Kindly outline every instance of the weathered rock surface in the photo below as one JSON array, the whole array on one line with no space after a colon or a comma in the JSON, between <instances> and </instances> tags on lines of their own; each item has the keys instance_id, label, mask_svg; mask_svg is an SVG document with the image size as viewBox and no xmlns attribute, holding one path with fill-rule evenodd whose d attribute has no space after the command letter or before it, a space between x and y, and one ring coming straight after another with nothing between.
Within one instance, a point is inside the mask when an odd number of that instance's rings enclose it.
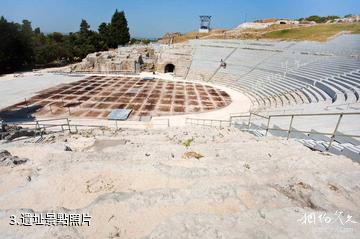
<instances>
[{"instance_id":1,"label":"weathered rock surface","mask_svg":"<svg viewBox=\"0 0 360 239\"><path fill-rule=\"evenodd\" d=\"M16 156L12 156L7 150L0 150L0 166L14 166L26 163L29 160L25 158L20 158Z\"/></svg>"},{"instance_id":2,"label":"weathered rock surface","mask_svg":"<svg viewBox=\"0 0 360 239\"><path fill-rule=\"evenodd\" d=\"M257 138L234 129L191 128L172 128L164 130L124 130L116 132L105 130L86 130L77 135L59 134L52 143L33 144L17 142L0 145L22 157L28 154L32 164L25 164L20 168L0 168L0 231L3 238L207 238L360 238L360 223L349 223L343 225L336 216L338 211L344 212L340 218L344 223L350 215L352 221L360 222L360 166L345 157L329 156L314 152L295 142L274 138ZM44 213L53 212L89 213L92 217L91 226L76 227L10 226L8 217L26 212ZM304 215L316 215L316 223L303 224ZM332 218L331 224L321 223L319 217L325 215ZM203 158L183 157L189 152L198 152ZM73 149L72 153L64 153L65 144Z\"/></svg>"},{"instance_id":3,"label":"weathered rock surface","mask_svg":"<svg viewBox=\"0 0 360 239\"><path fill-rule=\"evenodd\" d=\"M116 50L92 53L82 60L82 62L71 66L66 68L67 71L74 72L88 71L93 72L108 72L115 71L134 72L132 73L138 72L142 70L142 68L147 67L154 64L155 58L153 49L148 47L122 47Z\"/></svg>"},{"instance_id":4,"label":"weathered rock surface","mask_svg":"<svg viewBox=\"0 0 360 239\"><path fill-rule=\"evenodd\" d=\"M148 72L156 71L159 72L164 73L167 65L171 64L175 66L174 70L175 76L186 76L189 70L192 60L192 55L194 50L193 46L186 44L177 44L170 47L166 45L158 46L137 46L121 47L116 50L92 53L90 54L79 63L59 69L60 71L67 72L112 72L116 71L117 72L138 73L143 71Z\"/></svg>"},{"instance_id":5,"label":"weathered rock surface","mask_svg":"<svg viewBox=\"0 0 360 239\"><path fill-rule=\"evenodd\" d=\"M36 135L36 132L33 130L25 129L19 126L14 126L4 125L3 129L1 130L0 131L0 140L4 140L11 141L18 138L25 137L32 137Z\"/></svg>"}]
</instances>

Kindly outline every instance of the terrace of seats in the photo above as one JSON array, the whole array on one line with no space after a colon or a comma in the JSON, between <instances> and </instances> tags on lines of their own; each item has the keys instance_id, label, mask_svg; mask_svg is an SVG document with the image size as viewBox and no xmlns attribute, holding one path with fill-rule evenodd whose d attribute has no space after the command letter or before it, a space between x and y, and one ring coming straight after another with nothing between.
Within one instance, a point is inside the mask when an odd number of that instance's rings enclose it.
<instances>
[{"instance_id":1,"label":"terrace of seats","mask_svg":"<svg viewBox=\"0 0 360 239\"><path fill-rule=\"evenodd\" d=\"M292 109L302 107L305 111L318 110L337 110L339 106L346 105L349 110L349 104L357 107L360 99L360 35L343 35L325 43L305 42L246 41L226 40L213 40L195 41L189 42L196 48L191 66L186 78L206 81L236 89L247 95L251 101L253 109L261 110ZM222 58L226 63L226 68L219 66Z\"/></svg>"}]
</instances>

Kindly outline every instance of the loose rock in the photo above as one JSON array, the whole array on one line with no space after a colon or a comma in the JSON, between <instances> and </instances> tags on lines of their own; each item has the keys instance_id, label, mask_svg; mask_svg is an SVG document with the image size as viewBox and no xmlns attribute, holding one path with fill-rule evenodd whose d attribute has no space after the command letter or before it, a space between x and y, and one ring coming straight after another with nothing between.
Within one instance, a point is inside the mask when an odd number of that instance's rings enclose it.
<instances>
[{"instance_id":1,"label":"loose rock","mask_svg":"<svg viewBox=\"0 0 360 239\"><path fill-rule=\"evenodd\" d=\"M20 158L16 156L12 156L7 150L0 150L0 166L15 166L23 164L27 162L29 160L25 158Z\"/></svg>"}]
</instances>

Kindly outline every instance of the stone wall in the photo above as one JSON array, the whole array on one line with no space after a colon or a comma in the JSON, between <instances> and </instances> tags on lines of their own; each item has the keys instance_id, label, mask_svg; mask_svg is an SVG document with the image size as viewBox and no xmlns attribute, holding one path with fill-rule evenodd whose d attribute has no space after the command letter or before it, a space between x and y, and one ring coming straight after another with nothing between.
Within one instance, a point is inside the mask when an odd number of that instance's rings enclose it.
<instances>
[{"instance_id":1,"label":"stone wall","mask_svg":"<svg viewBox=\"0 0 360 239\"><path fill-rule=\"evenodd\" d=\"M73 72L89 71L100 72L109 72L113 71L136 72L142 69L136 66L137 64L144 65L149 64L147 63L153 64L155 58L153 50L147 47L139 47L133 46L131 47L123 47L116 50L101 52L91 53L79 63L74 65L70 66L70 71Z\"/></svg>"},{"instance_id":2,"label":"stone wall","mask_svg":"<svg viewBox=\"0 0 360 239\"><path fill-rule=\"evenodd\" d=\"M165 73L165 69L166 65L171 64L175 66L174 74L177 76L181 77L185 77L187 74L191 65L193 52L193 47L189 45L185 44L176 44L178 45L167 46L163 46L158 54L157 60L156 63L156 71L159 72Z\"/></svg>"},{"instance_id":3,"label":"stone wall","mask_svg":"<svg viewBox=\"0 0 360 239\"><path fill-rule=\"evenodd\" d=\"M194 46L187 44L176 44L171 46L165 45L150 45L141 47L137 46L126 47L122 47L116 50L92 53L90 54L79 63L61 69L66 72L82 72L86 71L93 72L104 72L121 71L134 73L138 73L142 71L148 71L146 72L156 71L164 74L166 65L171 64L175 66L174 72L175 76L184 77L188 74L192 61Z\"/></svg>"}]
</instances>

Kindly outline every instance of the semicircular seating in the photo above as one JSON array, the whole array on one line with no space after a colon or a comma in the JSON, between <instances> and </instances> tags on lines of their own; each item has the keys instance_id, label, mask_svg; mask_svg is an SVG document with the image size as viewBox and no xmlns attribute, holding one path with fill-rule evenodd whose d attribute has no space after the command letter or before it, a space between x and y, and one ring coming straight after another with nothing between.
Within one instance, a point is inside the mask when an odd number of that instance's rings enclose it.
<instances>
[{"instance_id":1,"label":"semicircular seating","mask_svg":"<svg viewBox=\"0 0 360 239\"><path fill-rule=\"evenodd\" d=\"M281 42L222 40L191 41L190 44L196 49L187 79L202 80L229 87L242 92L250 99L254 108L261 109L303 107L307 109L324 109L332 105L356 103L360 101L360 35L344 35L325 43L305 42ZM226 67L220 67L220 59L226 60Z\"/></svg>"}]
</instances>

